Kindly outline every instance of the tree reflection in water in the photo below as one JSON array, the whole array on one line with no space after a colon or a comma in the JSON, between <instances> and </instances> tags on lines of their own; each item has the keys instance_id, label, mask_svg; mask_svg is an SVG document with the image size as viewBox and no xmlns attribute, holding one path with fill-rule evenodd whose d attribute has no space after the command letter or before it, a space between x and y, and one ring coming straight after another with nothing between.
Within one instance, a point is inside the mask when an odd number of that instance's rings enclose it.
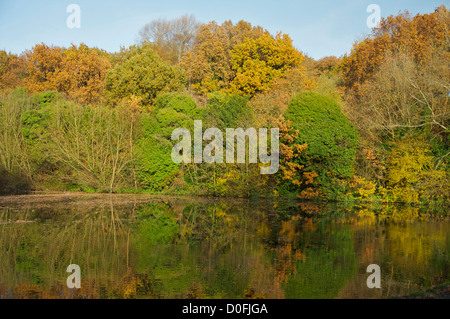
<instances>
[{"instance_id":1,"label":"tree reflection in water","mask_svg":"<svg viewBox=\"0 0 450 319\"><path fill-rule=\"evenodd\" d=\"M56 206L31 209L0 208L0 298L378 298L412 293L448 281L449 259L449 218L438 213L421 211L418 207L340 207L336 205L292 202L288 201L204 200L184 198L157 198L143 204L114 204L112 200L97 206L60 204ZM368 289L366 267L372 263L380 264L382 272L382 289ZM67 266L73 263L81 267L81 289L66 288Z\"/></svg>"}]
</instances>

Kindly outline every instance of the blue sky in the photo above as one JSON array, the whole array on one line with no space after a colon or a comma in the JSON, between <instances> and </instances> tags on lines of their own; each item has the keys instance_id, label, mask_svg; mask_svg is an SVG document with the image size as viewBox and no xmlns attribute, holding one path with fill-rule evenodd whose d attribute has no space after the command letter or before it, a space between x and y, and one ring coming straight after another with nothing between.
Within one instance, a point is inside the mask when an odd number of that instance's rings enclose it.
<instances>
[{"instance_id":1,"label":"blue sky","mask_svg":"<svg viewBox=\"0 0 450 319\"><path fill-rule=\"evenodd\" d=\"M397 1L361 0L330 1L326 0L307 1L291 0L261 0L257 1L251 0L194 0L126 0L97 1L71 0L43 0L39 1L15 0L0 0L0 50L16 53L32 48L34 44L43 42L49 45L66 46L83 42L89 46L101 48L111 52L119 50L121 46L128 46L136 42L139 29L148 22L158 17L175 18L186 13L193 13L201 22L216 21L220 23L226 20L238 21L242 19L265 28L274 33L281 31L290 35L298 49L317 59L330 55L339 56L349 51L356 40L360 40L371 31L365 23L371 13L365 12L369 4L379 4L382 18L406 9L412 14L433 12L436 7L445 4L449 7L449 0L401 0ZM73 3L81 7L81 29L71 29L66 26L66 20L70 13L66 13L67 6Z\"/></svg>"}]
</instances>

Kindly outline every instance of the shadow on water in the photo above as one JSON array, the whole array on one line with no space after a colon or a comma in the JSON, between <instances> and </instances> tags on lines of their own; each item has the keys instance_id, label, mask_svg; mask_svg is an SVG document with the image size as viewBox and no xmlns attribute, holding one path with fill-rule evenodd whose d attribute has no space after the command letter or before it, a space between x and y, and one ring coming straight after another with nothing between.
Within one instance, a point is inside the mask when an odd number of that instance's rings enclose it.
<instances>
[{"instance_id":1,"label":"shadow on water","mask_svg":"<svg viewBox=\"0 0 450 319\"><path fill-rule=\"evenodd\" d=\"M385 298L420 291L448 281L450 240L450 225L448 216L433 212L422 212L417 207L341 207L337 205L291 202L287 201L205 200L199 201L187 198L156 198L144 203L115 204L107 201L95 206L66 204L37 208L0 207L0 298ZM65 283L69 274L65 271L71 263L81 267L81 289L69 289ZM368 289L366 267L371 264L378 264L381 269L381 288Z\"/></svg>"}]
</instances>

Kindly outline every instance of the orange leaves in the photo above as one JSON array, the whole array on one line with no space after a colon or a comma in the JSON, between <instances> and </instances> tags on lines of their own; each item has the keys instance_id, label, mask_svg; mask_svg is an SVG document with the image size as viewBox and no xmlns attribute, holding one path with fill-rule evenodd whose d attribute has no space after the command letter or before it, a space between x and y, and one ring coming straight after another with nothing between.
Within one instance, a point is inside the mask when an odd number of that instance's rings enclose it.
<instances>
[{"instance_id":1,"label":"orange leaves","mask_svg":"<svg viewBox=\"0 0 450 319\"><path fill-rule=\"evenodd\" d=\"M313 183L313 179L316 177L318 177L318 174L314 172L305 172L303 175L305 181L305 185L311 184Z\"/></svg>"},{"instance_id":2,"label":"orange leaves","mask_svg":"<svg viewBox=\"0 0 450 319\"><path fill-rule=\"evenodd\" d=\"M19 56L9 53L9 54L4 51L0 51L0 91L8 91L14 88L22 85L22 78L25 72L25 61L23 57Z\"/></svg>"},{"instance_id":3,"label":"orange leaves","mask_svg":"<svg viewBox=\"0 0 450 319\"><path fill-rule=\"evenodd\" d=\"M280 161L281 181L289 181L291 184L300 189L308 185L308 187L300 192L299 198L304 198L309 199L314 197L318 197L321 193L319 189L314 188L313 183L318 174L310 171L305 171L311 169L300 163L301 163L300 156L308 147L307 143L303 144L294 143L298 137L299 131L293 128L290 121L280 117L278 126L280 130Z\"/></svg>"},{"instance_id":4,"label":"orange leaves","mask_svg":"<svg viewBox=\"0 0 450 319\"><path fill-rule=\"evenodd\" d=\"M104 81L107 71L112 67L107 57L103 53L96 49L91 49L82 44L78 48L73 45L68 49L63 52L63 57L62 70L60 75L64 82L65 85L64 90L68 95L81 103L88 103L99 100L103 92Z\"/></svg>"},{"instance_id":5,"label":"orange leaves","mask_svg":"<svg viewBox=\"0 0 450 319\"><path fill-rule=\"evenodd\" d=\"M372 75L380 66L383 62L385 53L390 50L397 50L405 47L413 56L416 62L421 63L431 58L431 53L437 48L445 44L448 39L448 27L449 13L445 7L441 5L434 13L428 14L418 15L411 17L408 12L395 16L390 16L382 20L379 29L374 29L371 36L365 39L361 42L355 44L349 56L344 57L343 63L341 65L344 77L344 84L347 89L354 89L358 91L359 86L372 77Z\"/></svg>"},{"instance_id":6,"label":"orange leaves","mask_svg":"<svg viewBox=\"0 0 450 319\"><path fill-rule=\"evenodd\" d=\"M38 44L31 50L25 53L26 59L26 69L29 75L25 78L24 83L28 90L32 92L42 92L48 90L55 90L65 93L70 97L81 103L91 103L97 101L101 98L103 90L103 85L106 73L111 67L108 57L104 53L97 49L91 49L82 43L78 48L74 45L67 49L56 47L50 47L44 44Z\"/></svg>"},{"instance_id":7,"label":"orange leaves","mask_svg":"<svg viewBox=\"0 0 450 319\"><path fill-rule=\"evenodd\" d=\"M50 47L42 43L42 44L35 45L33 49L25 53L26 59L26 66L28 73L28 75L24 82L25 85L30 92L42 92L48 90L58 90L59 84L55 76L55 73L60 72L62 60L62 49L57 47Z\"/></svg>"},{"instance_id":8,"label":"orange leaves","mask_svg":"<svg viewBox=\"0 0 450 319\"><path fill-rule=\"evenodd\" d=\"M294 130L290 125L290 121L286 121L281 116L279 121L280 137L280 147L281 163L280 168L282 175L282 180L290 180L294 186L300 186L303 182L297 178L302 175L300 173L304 166L297 163L293 161L299 154L307 148L307 144L300 145L298 144L294 144L294 140L298 137L298 130L292 131Z\"/></svg>"}]
</instances>

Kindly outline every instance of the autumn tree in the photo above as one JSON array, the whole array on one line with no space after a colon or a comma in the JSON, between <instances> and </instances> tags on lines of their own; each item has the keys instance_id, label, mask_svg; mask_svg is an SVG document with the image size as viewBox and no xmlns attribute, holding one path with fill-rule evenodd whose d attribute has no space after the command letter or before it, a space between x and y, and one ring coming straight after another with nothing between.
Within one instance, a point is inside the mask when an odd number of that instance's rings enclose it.
<instances>
[{"instance_id":1,"label":"autumn tree","mask_svg":"<svg viewBox=\"0 0 450 319\"><path fill-rule=\"evenodd\" d=\"M300 66L303 60L302 54L293 47L291 38L286 34L279 34L274 37L268 34L264 34L256 39L246 38L243 42L236 45L231 52L231 63L235 76L230 85L230 90L238 92L242 94L252 96L256 93L266 91L269 87L273 80L285 76L289 70Z\"/></svg>"},{"instance_id":2,"label":"autumn tree","mask_svg":"<svg viewBox=\"0 0 450 319\"><path fill-rule=\"evenodd\" d=\"M177 63L180 62L182 55L191 48L194 42L195 36L200 24L196 19L194 15L187 15L187 14L172 20L168 20L164 18L159 18L152 21L145 25L139 32L140 42L148 42L154 45L156 51L164 58L173 63Z\"/></svg>"},{"instance_id":3,"label":"autumn tree","mask_svg":"<svg viewBox=\"0 0 450 319\"><path fill-rule=\"evenodd\" d=\"M97 102L102 97L105 75L111 66L107 54L97 49L92 49L83 44L78 46L73 45L67 49L56 47L51 47L44 44L38 44L25 53L26 63L26 77L24 81L25 86L31 93L42 92L49 90L55 90L66 94L71 98L78 102L83 104Z\"/></svg>"},{"instance_id":4,"label":"autumn tree","mask_svg":"<svg viewBox=\"0 0 450 319\"><path fill-rule=\"evenodd\" d=\"M367 139L378 140L384 134L393 137L401 129L432 129L438 136L445 137L450 121L450 109L448 96L450 72L448 66L448 52L433 53L433 59L420 64L414 61L413 56L407 52L390 53L386 54L386 60L381 69L373 75L373 79L362 87L366 93L360 100L360 104L355 107L353 114L355 121L364 133Z\"/></svg>"},{"instance_id":5,"label":"autumn tree","mask_svg":"<svg viewBox=\"0 0 450 319\"><path fill-rule=\"evenodd\" d=\"M343 73L344 85L348 90L353 90L360 95L364 93L359 91L360 87L366 80L370 79L384 61L385 53L389 50L394 50L407 48L414 58L415 62L422 63L430 59L434 50L442 46L448 46L448 26L450 17L448 11L444 5L436 9L434 13L426 14L418 14L413 17L406 11L396 16L391 16L384 18L380 21L380 28L374 28L370 36L359 42L355 43L351 52L349 55L344 56L341 67Z\"/></svg>"},{"instance_id":6,"label":"autumn tree","mask_svg":"<svg viewBox=\"0 0 450 319\"><path fill-rule=\"evenodd\" d=\"M303 59L302 54L293 47L291 38L285 34L279 34L273 37L267 30L253 26L249 23L241 21L234 25L229 21L219 25L214 21L201 26L197 33L195 45L192 50L187 52L183 58L182 65L186 70L188 81L198 93L203 94L218 90L230 93L252 96L259 92L266 92L273 80L285 76L289 70L300 66Z\"/></svg>"},{"instance_id":7,"label":"autumn tree","mask_svg":"<svg viewBox=\"0 0 450 319\"><path fill-rule=\"evenodd\" d=\"M276 127L279 117L285 112L292 97L306 90L312 90L316 87L316 82L314 78L310 77L304 67L302 66L289 70L285 76L274 80L269 89L264 92L257 93L249 102L253 109L255 114L255 118L257 126L262 127Z\"/></svg>"},{"instance_id":8,"label":"autumn tree","mask_svg":"<svg viewBox=\"0 0 450 319\"><path fill-rule=\"evenodd\" d=\"M392 151L389 155L388 162L387 186L383 191L388 200L411 203L422 201L436 200L440 201L448 199L449 187L447 176L445 171L440 169L436 169L434 161L434 157L426 140L421 136L410 134L392 143Z\"/></svg>"},{"instance_id":9,"label":"autumn tree","mask_svg":"<svg viewBox=\"0 0 450 319\"><path fill-rule=\"evenodd\" d=\"M59 84L59 90L65 93L70 97L82 104L97 102L100 100L103 94L105 77L111 66L108 55L103 51L80 44L78 47L74 45L63 51L63 58L60 71L55 73L55 79Z\"/></svg>"},{"instance_id":10,"label":"autumn tree","mask_svg":"<svg viewBox=\"0 0 450 319\"><path fill-rule=\"evenodd\" d=\"M188 81L197 92L201 94L205 94L217 90L228 89L231 81L235 78L235 70L233 70L231 58L231 51L237 44L242 43L244 39L251 38L255 39L269 32L259 27L254 27L250 23L243 21L239 21L235 26L231 21L227 21L220 25L214 21L202 25L197 32L194 47L183 56L181 63L182 67L186 70L186 74Z\"/></svg>"},{"instance_id":11,"label":"autumn tree","mask_svg":"<svg viewBox=\"0 0 450 319\"><path fill-rule=\"evenodd\" d=\"M385 145L410 133L419 134L425 138L435 156L434 162L436 166L447 165L450 152L448 151L449 99L449 41L448 34L450 14L444 5L429 14L419 14L412 17L407 12L381 20L380 29L374 29L369 37L354 45L351 53L344 57L340 67L345 91L346 113L359 130L362 137L361 144L364 153L360 153L359 173L371 179L383 180L389 169L390 149Z\"/></svg>"},{"instance_id":12,"label":"autumn tree","mask_svg":"<svg viewBox=\"0 0 450 319\"><path fill-rule=\"evenodd\" d=\"M23 57L4 51L0 51L0 92L6 92L11 90L22 85L25 74L25 61Z\"/></svg>"},{"instance_id":13,"label":"autumn tree","mask_svg":"<svg viewBox=\"0 0 450 319\"><path fill-rule=\"evenodd\" d=\"M326 56L317 61L315 61L314 68L316 71L318 75L323 74L328 74L334 72L336 72L339 66L342 61L342 59L335 56Z\"/></svg>"},{"instance_id":14,"label":"autumn tree","mask_svg":"<svg viewBox=\"0 0 450 319\"><path fill-rule=\"evenodd\" d=\"M55 74L61 72L63 56L62 53L63 49L59 47L51 46L42 43L34 46L32 49L25 52L27 73L27 76L24 81L25 87L32 93L50 90L54 90L58 91L62 88L56 79Z\"/></svg>"},{"instance_id":15,"label":"autumn tree","mask_svg":"<svg viewBox=\"0 0 450 319\"><path fill-rule=\"evenodd\" d=\"M310 198L318 196L320 193L319 189L313 185L314 179L318 174L312 171L302 163L301 154L308 148L308 143L300 144L297 142L299 134L299 130L292 127L290 121L281 116L278 121L280 132L280 164L279 183L278 188L281 192L286 191L292 191L298 193L299 196L303 198Z\"/></svg>"}]
</instances>

